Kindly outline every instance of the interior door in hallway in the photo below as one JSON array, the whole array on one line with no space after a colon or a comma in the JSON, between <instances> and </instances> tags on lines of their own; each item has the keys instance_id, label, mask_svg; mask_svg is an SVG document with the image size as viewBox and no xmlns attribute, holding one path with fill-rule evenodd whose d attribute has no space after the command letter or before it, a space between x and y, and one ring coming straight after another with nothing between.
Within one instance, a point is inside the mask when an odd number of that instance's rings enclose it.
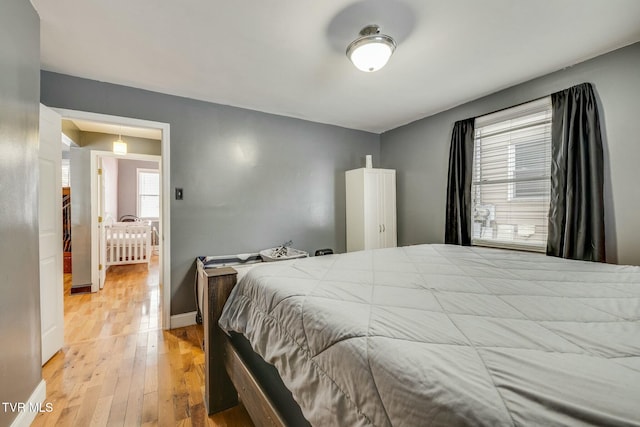
<instances>
[{"instance_id":1,"label":"interior door in hallway","mask_svg":"<svg viewBox=\"0 0 640 427\"><path fill-rule=\"evenodd\" d=\"M61 116L44 105L40 105L39 167L39 252L40 286L41 334L42 346L42 363L47 362L64 344L63 281L62 230L61 143Z\"/></svg>"},{"instance_id":2,"label":"interior door in hallway","mask_svg":"<svg viewBox=\"0 0 640 427\"><path fill-rule=\"evenodd\" d=\"M103 289L106 278L106 255L105 250L106 246L104 243L105 236L103 224L105 220L105 173L103 165L103 156L97 156L97 172L95 176L97 184L97 195L96 202L98 214L97 230L98 242L97 247L99 260L98 269L98 281L99 289ZM95 291L92 287L92 292L96 292Z\"/></svg>"}]
</instances>

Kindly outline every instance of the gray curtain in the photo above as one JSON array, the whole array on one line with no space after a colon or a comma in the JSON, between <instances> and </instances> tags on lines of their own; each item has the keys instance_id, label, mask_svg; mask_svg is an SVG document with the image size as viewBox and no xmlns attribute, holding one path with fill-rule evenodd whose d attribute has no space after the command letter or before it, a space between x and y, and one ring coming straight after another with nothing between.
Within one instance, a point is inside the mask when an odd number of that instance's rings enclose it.
<instances>
[{"instance_id":1,"label":"gray curtain","mask_svg":"<svg viewBox=\"0 0 640 427\"><path fill-rule=\"evenodd\" d=\"M596 97L591 84L585 83L551 95L553 108L552 127L551 204L550 202L547 254L559 257L603 262L606 260L605 249L603 187L603 151Z\"/></svg>"},{"instance_id":2,"label":"gray curtain","mask_svg":"<svg viewBox=\"0 0 640 427\"><path fill-rule=\"evenodd\" d=\"M453 130L450 149L447 194L445 238L446 244L471 245L471 213L472 209L471 190L474 138L474 118L456 122Z\"/></svg>"}]
</instances>

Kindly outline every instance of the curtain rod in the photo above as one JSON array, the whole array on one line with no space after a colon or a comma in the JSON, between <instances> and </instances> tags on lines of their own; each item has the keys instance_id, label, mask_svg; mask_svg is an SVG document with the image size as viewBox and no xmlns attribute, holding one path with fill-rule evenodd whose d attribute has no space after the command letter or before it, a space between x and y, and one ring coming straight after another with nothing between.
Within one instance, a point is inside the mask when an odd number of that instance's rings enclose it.
<instances>
[{"instance_id":1,"label":"curtain rod","mask_svg":"<svg viewBox=\"0 0 640 427\"><path fill-rule=\"evenodd\" d=\"M505 107L486 113L476 116L465 119L463 120L475 119L484 116L492 114L512 108L517 107L524 104L537 101L550 96L556 93L562 91L559 91L544 95L537 98L522 102L518 104ZM585 82L580 84L572 86L563 90L567 90L577 86L586 85L591 85L591 83Z\"/></svg>"}]
</instances>

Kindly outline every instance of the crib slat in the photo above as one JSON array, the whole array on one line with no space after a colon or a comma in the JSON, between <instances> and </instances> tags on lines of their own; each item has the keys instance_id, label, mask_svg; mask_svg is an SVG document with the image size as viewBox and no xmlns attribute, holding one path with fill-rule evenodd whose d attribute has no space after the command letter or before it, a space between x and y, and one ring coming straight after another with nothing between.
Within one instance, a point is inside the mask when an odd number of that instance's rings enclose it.
<instances>
[{"instance_id":1,"label":"crib slat","mask_svg":"<svg viewBox=\"0 0 640 427\"><path fill-rule=\"evenodd\" d=\"M113 234L113 230L110 226L109 229L109 237L107 241L110 242L110 252L109 263L111 264L114 262L115 258L114 259L115 253L114 255L115 247L115 242L116 244Z\"/></svg>"},{"instance_id":2,"label":"crib slat","mask_svg":"<svg viewBox=\"0 0 640 427\"><path fill-rule=\"evenodd\" d=\"M150 262L152 247L151 249L152 239L152 229L151 225L148 225L146 230L145 239L145 256L148 270Z\"/></svg>"},{"instance_id":3,"label":"crib slat","mask_svg":"<svg viewBox=\"0 0 640 427\"><path fill-rule=\"evenodd\" d=\"M131 234L131 230L127 230L127 247L128 245L127 252L127 261L133 261L133 245L135 237L136 236Z\"/></svg>"},{"instance_id":4,"label":"crib slat","mask_svg":"<svg viewBox=\"0 0 640 427\"><path fill-rule=\"evenodd\" d=\"M116 257L115 262L119 262L123 261L122 256L122 230L118 229L116 233Z\"/></svg>"},{"instance_id":5,"label":"crib slat","mask_svg":"<svg viewBox=\"0 0 640 427\"><path fill-rule=\"evenodd\" d=\"M126 236L127 238L125 242L125 246L127 247L126 259L127 261L131 261L132 260L133 250L133 240L134 236L132 236L131 231L132 230L127 229L127 234Z\"/></svg>"},{"instance_id":6,"label":"crib slat","mask_svg":"<svg viewBox=\"0 0 640 427\"><path fill-rule=\"evenodd\" d=\"M139 242L141 230L140 227L136 227L133 242L134 240L134 257L135 261L139 261L139 246L140 242Z\"/></svg>"},{"instance_id":7,"label":"crib slat","mask_svg":"<svg viewBox=\"0 0 640 427\"><path fill-rule=\"evenodd\" d=\"M142 239L144 235L144 228L140 227L136 236L137 247L138 247L137 259L139 262L143 262L143 241Z\"/></svg>"}]
</instances>

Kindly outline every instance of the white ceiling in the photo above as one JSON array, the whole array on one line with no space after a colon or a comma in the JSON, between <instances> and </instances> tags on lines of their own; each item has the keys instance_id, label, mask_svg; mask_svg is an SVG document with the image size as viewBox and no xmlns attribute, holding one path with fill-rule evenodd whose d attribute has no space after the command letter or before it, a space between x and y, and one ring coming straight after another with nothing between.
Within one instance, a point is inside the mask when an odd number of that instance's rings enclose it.
<instances>
[{"instance_id":1,"label":"white ceiling","mask_svg":"<svg viewBox=\"0 0 640 427\"><path fill-rule=\"evenodd\" d=\"M316 1L308 0L238 1L208 0L31 0L41 17L41 60L43 69L96 80L379 133L513 85L540 76L640 40L640 0L368 0L361 1L337 0ZM347 59L343 50L364 25L376 23L399 44L387 67L376 73L360 73Z\"/></svg>"}]
</instances>

